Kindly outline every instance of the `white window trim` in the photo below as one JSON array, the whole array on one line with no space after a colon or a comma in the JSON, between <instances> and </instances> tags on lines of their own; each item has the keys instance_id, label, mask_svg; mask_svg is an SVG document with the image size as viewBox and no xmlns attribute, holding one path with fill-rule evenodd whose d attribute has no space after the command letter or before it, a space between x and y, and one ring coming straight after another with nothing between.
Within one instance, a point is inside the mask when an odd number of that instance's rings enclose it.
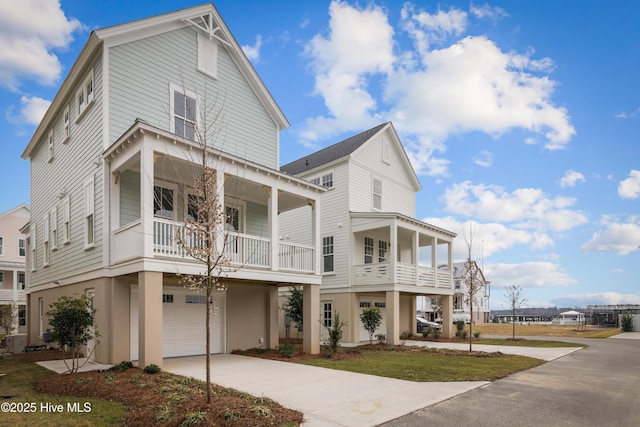
<instances>
[{"instance_id":1,"label":"white window trim","mask_svg":"<svg viewBox=\"0 0 640 427\"><path fill-rule=\"evenodd\" d=\"M77 104L76 108L77 112L75 123L79 122L93 104L95 99L95 92L96 88L95 85L94 72L93 67L83 81L80 88L76 91L76 95L75 100ZM81 106L78 100L81 94L83 97L83 106ZM88 93L87 88L89 85L90 81L92 89L90 93Z\"/></svg>"},{"instance_id":2,"label":"white window trim","mask_svg":"<svg viewBox=\"0 0 640 427\"><path fill-rule=\"evenodd\" d=\"M43 220L44 225L43 226L43 267L47 267L50 262L50 248L49 235L50 231L49 222L49 215L48 213L44 215Z\"/></svg>"},{"instance_id":3,"label":"white window trim","mask_svg":"<svg viewBox=\"0 0 640 427\"><path fill-rule=\"evenodd\" d=\"M322 236L322 273L328 275L335 274L335 237L332 235ZM324 253L325 244L324 243L324 239L328 239L326 238L332 238L332 242L331 244L332 250L331 255L333 259L333 266L332 270L325 270L325 256L326 256L330 255Z\"/></svg>"},{"instance_id":4,"label":"white window trim","mask_svg":"<svg viewBox=\"0 0 640 427\"><path fill-rule=\"evenodd\" d=\"M333 301L328 301L326 300L321 302L322 324L323 327L331 328L333 325L334 319L335 321L334 316ZM329 310L325 310L327 305L330 307ZM326 316L327 313L331 313L329 317ZM326 324L328 319L329 321L329 325Z\"/></svg>"},{"instance_id":5,"label":"white window trim","mask_svg":"<svg viewBox=\"0 0 640 427\"><path fill-rule=\"evenodd\" d=\"M382 180L374 177L372 177L372 185L371 190L372 198L371 203L372 201L372 209L378 211L382 210L382 199L383 195ZM380 206L376 208L375 204L376 196L379 196L380 200ZM377 194L376 190L376 181L379 182L380 190Z\"/></svg>"},{"instance_id":6,"label":"white window trim","mask_svg":"<svg viewBox=\"0 0 640 427\"><path fill-rule=\"evenodd\" d=\"M39 298L38 300L39 312L39 337L42 337L44 332L44 302L43 298Z\"/></svg>"},{"instance_id":7,"label":"white window trim","mask_svg":"<svg viewBox=\"0 0 640 427\"><path fill-rule=\"evenodd\" d=\"M246 214L245 216L246 208L246 204L244 201L231 197L224 197L224 205L225 215L227 208L233 208L238 210L238 228L235 232L239 233L243 233L246 228Z\"/></svg>"},{"instance_id":8,"label":"white window trim","mask_svg":"<svg viewBox=\"0 0 640 427\"><path fill-rule=\"evenodd\" d=\"M65 144L70 140L70 108L68 104L63 111L62 117L62 121L63 137L62 143Z\"/></svg>"},{"instance_id":9,"label":"white window trim","mask_svg":"<svg viewBox=\"0 0 640 427\"><path fill-rule=\"evenodd\" d=\"M71 230L70 227L71 226L70 221L70 199L68 195L63 199L63 237L62 244L65 245L70 243Z\"/></svg>"},{"instance_id":10,"label":"white window trim","mask_svg":"<svg viewBox=\"0 0 640 427\"><path fill-rule=\"evenodd\" d=\"M187 89L183 86L173 83L169 83L170 97L170 103L169 107L170 113L170 132L175 134L175 119L174 100L174 96L175 92L181 93L188 97L196 100L195 125L196 129L200 127L200 103L196 93L192 91ZM193 136L197 139L197 133Z\"/></svg>"},{"instance_id":11,"label":"white window trim","mask_svg":"<svg viewBox=\"0 0 640 427\"><path fill-rule=\"evenodd\" d=\"M0 256L4 256L4 237L2 236L0 236Z\"/></svg>"},{"instance_id":12,"label":"white window trim","mask_svg":"<svg viewBox=\"0 0 640 427\"><path fill-rule=\"evenodd\" d=\"M58 243L58 229L57 224L58 222L57 207L53 207L50 213L50 220L51 242L51 250L56 250Z\"/></svg>"},{"instance_id":13,"label":"white window trim","mask_svg":"<svg viewBox=\"0 0 640 427\"><path fill-rule=\"evenodd\" d=\"M48 134L47 140L48 142L48 157L47 162L51 163L53 161L54 155L54 133L52 129Z\"/></svg>"},{"instance_id":14,"label":"white window trim","mask_svg":"<svg viewBox=\"0 0 640 427\"><path fill-rule=\"evenodd\" d=\"M95 229L95 181L93 176L92 176L86 180L83 185L84 201L84 250L95 247L95 240L96 236ZM92 221L92 234L93 240L89 242L89 220L90 216ZM90 193L86 193L88 189Z\"/></svg>"},{"instance_id":15,"label":"white window trim","mask_svg":"<svg viewBox=\"0 0 640 427\"><path fill-rule=\"evenodd\" d=\"M16 256L20 258L25 258L26 256L27 248L26 243L26 239L24 238L17 238L17 251ZM24 255L20 255L20 241L23 241Z\"/></svg>"},{"instance_id":16,"label":"white window trim","mask_svg":"<svg viewBox=\"0 0 640 427\"><path fill-rule=\"evenodd\" d=\"M172 203L173 207L172 216L170 219L165 216L156 216L155 210L152 212L153 216L158 218L162 218L175 221L177 220L177 214L178 188L177 184L172 183L160 180L154 180L154 194L155 192L155 187L165 188L171 190L173 193L173 198ZM155 199L154 202L155 205Z\"/></svg>"},{"instance_id":17,"label":"white window trim","mask_svg":"<svg viewBox=\"0 0 640 427\"><path fill-rule=\"evenodd\" d=\"M30 242L29 246L31 251L30 262L30 267L31 271L36 271L37 265L37 256L36 258L37 253L36 248L37 250L37 224L33 224L33 228L32 232L29 237Z\"/></svg>"}]
</instances>

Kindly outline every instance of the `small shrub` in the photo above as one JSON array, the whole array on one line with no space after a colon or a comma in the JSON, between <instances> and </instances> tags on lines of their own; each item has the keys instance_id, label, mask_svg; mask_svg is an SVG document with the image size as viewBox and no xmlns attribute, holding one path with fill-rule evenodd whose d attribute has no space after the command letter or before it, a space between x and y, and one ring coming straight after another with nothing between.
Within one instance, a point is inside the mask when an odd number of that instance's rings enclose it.
<instances>
[{"instance_id":1,"label":"small shrub","mask_svg":"<svg viewBox=\"0 0 640 427\"><path fill-rule=\"evenodd\" d=\"M160 405L158 408L155 418L156 420L161 421L168 421L172 418L174 414L171 405Z\"/></svg>"},{"instance_id":2,"label":"small shrub","mask_svg":"<svg viewBox=\"0 0 640 427\"><path fill-rule=\"evenodd\" d=\"M473 333L474 337L475 338L479 338L481 334L481 332L479 331L477 331Z\"/></svg>"},{"instance_id":3,"label":"small shrub","mask_svg":"<svg viewBox=\"0 0 640 427\"><path fill-rule=\"evenodd\" d=\"M191 426L206 423L207 419L207 416L205 412L192 412L186 414L181 426Z\"/></svg>"},{"instance_id":4,"label":"small shrub","mask_svg":"<svg viewBox=\"0 0 640 427\"><path fill-rule=\"evenodd\" d=\"M428 336L431 331L429 328L423 328L421 332L422 336L426 338L427 336L428 338Z\"/></svg>"},{"instance_id":5,"label":"small shrub","mask_svg":"<svg viewBox=\"0 0 640 427\"><path fill-rule=\"evenodd\" d=\"M188 397L185 395L177 393L173 393L169 398L172 402L182 402L188 400Z\"/></svg>"},{"instance_id":6,"label":"small shrub","mask_svg":"<svg viewBox=\"0 0 640 427\"><path fill-rule=\"evenodd\" d=\"M341 320L338 312L336 312L335 317L330 327L327 327L328 337L327 342L327 346L331 356L337 352L340 345L339 343L342 338L344 325L345 327L347 323Z\"/></svg>"},{"instance_id":7,"label":"small shrub","mask_svg":"<svg viewBox=\"0 0 640 427\"><path fill-rule=\"evenodd\" d=\"M280 345L278 349L280 356L286 358L290 358L294 357L294 348L293 344L289 343L285 343L281 345Z\"/></svg>"},{"instance_id":8,"label":"small shrub","mask_svg":"<svg viewBox=\"0 0 640 427\"><path fill-rule=\"evenodd\" d=\"M454 322L454 323L456 327L456 331L455 336L460 338L465 328L465 324L464 321L460 321L461 320Z\"/></svg>"},{"instance_id":9,"label":"small shrub","mask_svg":"<svg viewBox=\"0 0 640 427\"><path fill-rule=\"evenodd\" d=\"M403 332L400 336L401 341L402 340L406 340L409 339L411 335L407 332Z\"/></svg>"},{"instance_id":10,"label":"small shrub","mask_svg":"<svg viewBox=\"0 0 640 427\"><path fill-rule=\"evenodd\" d=\"M93 382L93 378L91 377L80 377L75 380L76 385L77 384L85 384Z\"/></svg>"},{"instance_id":11,"label":"small shrub","mask_svg":"<svg viewBox=\"0 0 640 427\"><path fill-rule=\"evenodd\" d=\"M161 371L161 368L154 364L146 365L143 371L148 374L155 374Z\"/></svg>"},{"instance_id":12,"label":"small shrub","mask_svg":"<svg viewBox=\"0 0 640 427\"><path fill-rule=\"evenodd\" d=\"M233 421L239 418L240 418L240 414L237 413L227 409L223 413L223 419L226 421Z\"/></svg>"},{"instance_id":13,"label":"small shrub","mask_svg":"<svg viewBox=\"0 0 640 427\"><path fill-rule=\"evenodd\" d=\"M253 413L259 416L266 416L264 417L271 415L272 410L265 406L257 405L256 406L252 406L249 410Z\"/></svg>"},{"instance_id":14,"label":"small shrub","mask_svg":"<svg viewBox=\"0 0 640 427\"><path fill-rule=\"evenodd\" d=\"M375 335L377 339L379 344L384 344L386 340L386 335L381 333Z\"/></svg>"},{"instance_id":15,"label":"small shrub","mask_svg":"<svg viewBox=\"0 0 640 427\"><path fill-rule=\"evenodd\" d=\"M117 376L114 374L108 374L104 376L105 380L105 384L108 385L112 385L117 384Z\"/></svg>"},{"instance_id":16,"label":"small shrub","mask_svg":"<svg viewBox=\"0 0 640 427\"><path fill-rule=\"evenodd\" d=\"M623 332L632 332L633 330L633 315L629 313L623 313L621 317L621 328Z\"/></svg>"},{"instance_id":17,"label":"small shrub","mask_svg":"<svg viewBox=\"0 0 640 427\"><path fill-rule=\"evenodd\" d=\"M108 369L108 371L125 371L134 367L132 362L130 361L123 361Z\"/></svg>"},{"instance_id":18,"label":"small shrub","mask_svg":"<svg viewBox=\"0 0 640 427\"><path fill-rule=\"evenodd\" d=\"M460 330L459 338L464 339L466 339L468 335L468 331L464 330L462 330L461 332Z\"/></svg>"},{"instance_id":19,"label":"small shrub","mask_svg":"<svg viewBox=\"0 0 640 427\"><path fill-rule=\"evenodd\" d=\"M433 329L432 331L432 335L434 339L438 339L441 335L441 330L437 329Z\"/></svg>"}]
</instances>

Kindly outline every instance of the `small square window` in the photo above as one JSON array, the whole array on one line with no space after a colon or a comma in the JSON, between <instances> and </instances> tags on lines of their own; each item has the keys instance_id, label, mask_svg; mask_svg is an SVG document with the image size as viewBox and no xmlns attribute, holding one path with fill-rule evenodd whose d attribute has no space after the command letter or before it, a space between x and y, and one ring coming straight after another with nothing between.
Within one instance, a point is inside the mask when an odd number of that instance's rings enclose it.
<instances>
[{"instance_id":1,"label":"small square window","mask_svg":"<svg viewBox=\"0 0 640 427\"><path fill-rule=\"evenodd\" d=\"M173 303L174 301L174 295L172 294L163 294L162 298L162 302L165 303Z\"/></svg>"}]
</instances>

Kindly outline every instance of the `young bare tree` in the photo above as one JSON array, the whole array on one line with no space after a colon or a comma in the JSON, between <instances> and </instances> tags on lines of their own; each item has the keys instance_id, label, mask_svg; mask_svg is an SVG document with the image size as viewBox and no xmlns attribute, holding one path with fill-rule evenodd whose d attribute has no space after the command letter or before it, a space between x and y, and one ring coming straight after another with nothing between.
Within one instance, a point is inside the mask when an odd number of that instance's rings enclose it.
<instances>
[{"instance_id":1,"label":"young bare tree","mask_svg":"<svg viewBox=\"0 0 640 427\"><path fill-rule=\"evenodd\" d=\"M0 306L0 327L4 329L5 335L9 335L13 331L18 320L18 312L17 307L13 304L5 304Z\"/></svg>"},{"instance_id":2,"label":"young bare tree","mask_svg":"<svg viewBox=\"0 0 640 427\"><path fill-rule=\"evenodd\" d=\"M217 175L225 172L220 167L214 168L215 159L211 149L222 133L223 121L223 108L217 101L208 103L205 96L198 108L200 120L185 127L185 139L192 139L199 147L197 155L199 161L193 167L193 192L188 202L184 228L177 233L176 241L186 255L202 263L204 270L201 274L181 275L181 282L191 289L205 294L206 322L206 389L207 402L211 404L211 320L213 295L215 291L226 289L225 279L228 273L234 269L225 249L232 239L227 228L228 219L223 205L224 195L224 188L218 188L218 183L225 181ZM185 108L187 117L195 118L195 113L190 110L196 106L187 102Z\"/></svg>"},{"instance_id":3,"label":"young bare tree","mask_svg":"<svg viewBox=\"0 0 640 427\"><path fill-rule=\"evenodd\" d=\"M465 268L464 274L462 280L465 285L464 292L464 300L469 304L470 312L469 350L472 351L473 329L473 323L474 303L478 295L482 292L484 292L485 282L484 276L477 263L472 257L473 239L473 230L470 222L469 229L469 236L464 235L466 245L468 250L467 257L464 264Z\"/></svg>"},{"instance_id":4,"label":"young bare tree","mask_svg":"<svg viewBox=\"0 0 640 427\"><path fill-rule=\"evenodd\" d=\"M506 287L505 290L505 300L511 309L512 311L512 339L515 339L516 315L516 310L527 302L527 298L525 297L523 289L518 285L514 284Z\"/></svg>"}]
</instances>

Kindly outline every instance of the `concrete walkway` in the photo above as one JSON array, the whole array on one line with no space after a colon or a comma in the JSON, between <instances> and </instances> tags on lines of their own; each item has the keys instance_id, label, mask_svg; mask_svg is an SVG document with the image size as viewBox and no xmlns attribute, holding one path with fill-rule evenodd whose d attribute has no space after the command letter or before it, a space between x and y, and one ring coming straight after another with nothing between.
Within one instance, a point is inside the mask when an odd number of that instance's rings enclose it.
<instances>
[{"instance_id":1,"label":"concrete walkway","mask_svg":"<svg viewBox=\"0 0 640 427\"><path fill-rule=\"evenodd\" d=\"M298 364L228 354L212 356L212 381L219 385L232 388L258 396L268 397L287 407L302 411L305 418L304 427L337 426L374 426L487 384L485 381L463 382L438 382L420 383L302 365ZM164 359L164 370L189 377L205 380L205 363L204 356Z\"/></svg>"},{"instance_id":2,"label":"concrete walkway","mask_svg":"<svg viewBox=\"0 0 640 427\"><path fill-rule=\"evenodd\" d=\"M615 339L629 339L640 340L640 332L624 332L610 337L608 338Z\"/></svg>"}]
</instances>

